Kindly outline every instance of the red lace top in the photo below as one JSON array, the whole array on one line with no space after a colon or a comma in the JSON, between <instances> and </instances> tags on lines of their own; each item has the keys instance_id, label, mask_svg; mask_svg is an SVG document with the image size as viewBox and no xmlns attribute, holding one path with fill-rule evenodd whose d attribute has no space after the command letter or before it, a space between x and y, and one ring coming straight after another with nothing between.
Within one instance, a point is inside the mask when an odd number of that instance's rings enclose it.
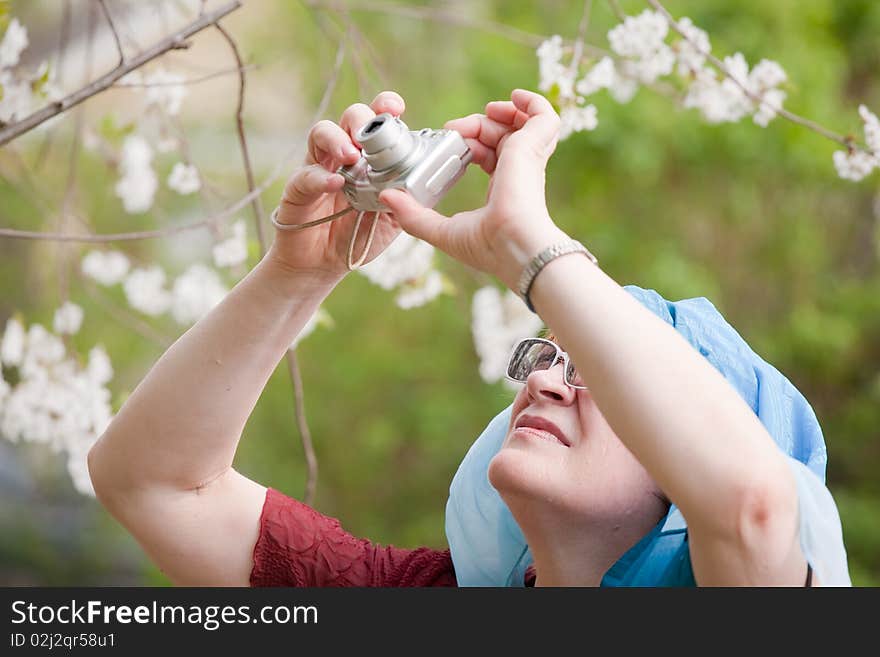
<instances>
[{"instance_id":1,"label":"red lace top","mask_svg":"<svg viewBox=\"0 0 880 657\"><path fill-rule=\"evenodd\" d=\"M457 586L450 551L421 548L411 550L381 546L353 536L343 529L338 520L323 515L308 506L273 489L268 489L261 516L259 536L254 549L254 564L250 579L251 586L327 587L331 586L378 587Z\"/></svg>"}]
</instances>

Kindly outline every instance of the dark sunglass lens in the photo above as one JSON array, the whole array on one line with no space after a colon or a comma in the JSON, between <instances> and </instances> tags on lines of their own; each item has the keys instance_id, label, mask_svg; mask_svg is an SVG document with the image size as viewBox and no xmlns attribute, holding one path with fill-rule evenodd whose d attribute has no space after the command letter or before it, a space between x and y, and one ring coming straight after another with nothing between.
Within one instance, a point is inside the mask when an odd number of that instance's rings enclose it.
<instances>
[{"instance_id":1,"label":"dark sunglass lens","mask_svg":"<svg viewBox=\"0 0 880 657\"><path fill-rule=\"evenodd\" d=\"M582 379L572 363L570 361L566 370L566 381L571 385L579 386L583 386L584 384Z\"/></svg>"},{"instance_id":2,"label":"dark sunglass lens","mask_svg":"<svg viewBox=\"0 0 880 657\"><path fill-rule=\"evenodd\" d=\"M522 342L515 351L508 366L508 376L516 380L525 382L532 371L547 369L556 361L556 350L554 346L537 340L528 340Z\"/></svg>"}]
</instances>

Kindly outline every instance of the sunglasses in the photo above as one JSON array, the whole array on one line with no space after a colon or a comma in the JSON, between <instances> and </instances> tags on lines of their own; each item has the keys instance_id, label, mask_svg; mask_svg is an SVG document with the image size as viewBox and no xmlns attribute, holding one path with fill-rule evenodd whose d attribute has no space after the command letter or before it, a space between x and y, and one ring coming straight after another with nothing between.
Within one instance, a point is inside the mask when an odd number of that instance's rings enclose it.
<instances>
[{"instance_id":1,"label":"sunglasses","mask_svg":"<svg viewBox=\"0 0 880 657\"><path fill-rule=\"evenodd\" d=\"M575 389L587 390L587 389L566 352L553 342L542 338L526 338L517 343L512 352L509 361L506 375L509 380L521 383L526 383L529 375L535 371L548 370L561 360L564 367L563 379L566 385Z\"/></svg>"}]
</instances>

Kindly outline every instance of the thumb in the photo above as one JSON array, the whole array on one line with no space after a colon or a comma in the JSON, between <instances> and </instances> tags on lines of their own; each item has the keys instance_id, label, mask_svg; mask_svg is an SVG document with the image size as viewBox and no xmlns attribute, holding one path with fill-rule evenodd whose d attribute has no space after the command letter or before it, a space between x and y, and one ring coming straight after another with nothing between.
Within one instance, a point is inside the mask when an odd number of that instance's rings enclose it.
<instances>
[{"instance_id":1,"label":"thumb","mask_svg":"<svg viewBox=\"0 0 880 657\"><path fill-rule=\"evenodd\" d=\"M380 193L379 200L389 208L395 219L406 232L414 236L442 249L442 245L445 223L448 219L432 209L425 207L408 193L396 188L389 188Z\"/></svg>"}]
</instances>

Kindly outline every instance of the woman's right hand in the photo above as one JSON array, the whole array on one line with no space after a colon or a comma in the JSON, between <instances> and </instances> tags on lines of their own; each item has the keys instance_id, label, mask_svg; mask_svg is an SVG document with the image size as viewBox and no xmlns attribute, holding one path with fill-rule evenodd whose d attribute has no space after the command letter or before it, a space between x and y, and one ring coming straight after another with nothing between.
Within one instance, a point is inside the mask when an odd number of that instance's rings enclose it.
<instances>
[{"instance_id":1,"label":"woman's right hand","mask_svg":"<svg viewBox=\"0 0 880 657\"><path fill-rule=\"evenodd\" d=\"M404 100L396 92L385 91L378 94L369 106L362 103L353 104L344 111L338 124L323 119L311 128L308 138L308 151L303 166L295 171L286 184L279 206L277 221L282 224L302 224L342 210L350 204L342 191L344 179L336 172L340 166L354 164L360 156L359 144L353 139L358 130L379 113L388 112L395 116L402 114L405 108ZM358 212L353 211L338 219L301 230L278 230L268 257L288 271L314 274L337 281L347 273L348 250ZM380 213L374 238L365 262L369 262L381 253L400 232L400 226L389 213ZM353 253L361 254L372 217L370 212L362 222Z\"/></svg>"}]
</instances>

